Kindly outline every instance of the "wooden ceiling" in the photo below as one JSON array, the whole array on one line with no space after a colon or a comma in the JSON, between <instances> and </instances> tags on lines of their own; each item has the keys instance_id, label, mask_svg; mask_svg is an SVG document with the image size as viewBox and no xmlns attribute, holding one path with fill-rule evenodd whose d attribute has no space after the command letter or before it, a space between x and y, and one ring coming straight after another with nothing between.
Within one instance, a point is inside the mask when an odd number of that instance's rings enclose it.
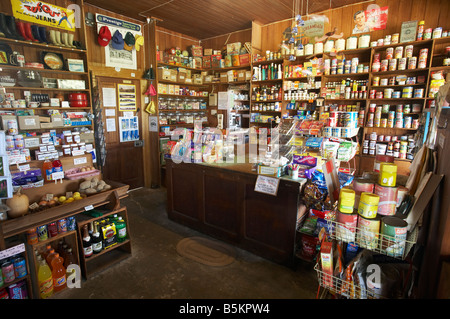
<instances>
[{"instance_id":1,"label":"wooden ceiling","mask_svg":"<svg viewBox=\"0 0 450 319\"><path fill-rule=\"evenodd\" d=\"M128 2L123 0L85 0L86 3L144 22L146 21L146 17L154 17L162 20L157 22L158 26L202 40L229 33L250 28L253 20L263 25L291 18L294 16L294 12L298 12L302 15L315 13L350 4L368 1L360 0L141 0Z\"/></svg>"}]
</instances>

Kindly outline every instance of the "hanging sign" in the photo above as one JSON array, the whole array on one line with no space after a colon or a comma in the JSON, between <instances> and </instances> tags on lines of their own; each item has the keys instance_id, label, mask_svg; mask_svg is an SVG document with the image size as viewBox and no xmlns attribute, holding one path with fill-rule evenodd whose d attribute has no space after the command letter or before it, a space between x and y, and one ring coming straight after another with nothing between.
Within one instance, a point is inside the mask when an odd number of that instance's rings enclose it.
<instances>
[{"instance_id":1,"label":"hanging sign","mask_svg":"<svg viewBox=\"0 0 450 319\"><path fill-rule=\"evenodd\" d=\"M109 26L113 28L119 28L134 32L141 33L141 25L122 20L107 16L100 14L96 14L96 19L98 24L105 25Z\"/></svg>"},{"instance_id":2,"label":"hanging sign","mask_svg":"<svg viewBox=\"0 0 450 319\"><path fill-rule=\"evenodd\" d=\"M312 20L307 20L304 22L304 26L302 28L305 37L309 38L309 43L315 43L315 39L318 38L322 37L324 34L324 20L314 19L310 19Z\"/></svg>"},{"instance_id":3,"label":"hanging sign","mask_svg":"<svg viewBox=\"0 0 450 319\"><path fill-rule=\"evenodd\" d=\"M75 16L74 11L41 1L33 0L29 0L25 1L21 0L11 0L13 15L16 19L33 23L66 30L74 32L76 27L75 24Z\"/></svg>"}]
</instances>

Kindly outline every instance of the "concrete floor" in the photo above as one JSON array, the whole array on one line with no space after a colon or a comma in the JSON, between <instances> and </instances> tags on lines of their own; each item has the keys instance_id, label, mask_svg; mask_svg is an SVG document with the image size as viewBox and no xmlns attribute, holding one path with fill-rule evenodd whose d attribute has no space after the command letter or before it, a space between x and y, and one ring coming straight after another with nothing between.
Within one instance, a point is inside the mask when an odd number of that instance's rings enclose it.
<instances>
[{"instance_id":1,"label":"concrete floor","mask_svg":"<svg viewBox=\"0 0 450 319\"><path fill-rule=\"evenodd\" d=\"M237 249L236 261L222 268L203 265L179 255L176 250L177 243L185 237L198 236L209 237L205 235L169 220L166 213L166 188L154 189L141 188L130 192L129 196L121 202L127 207L132 245L132 256L104 270L93 275L87 280L83 280L80 289L68 289L53 297L57 299L251 299L315 299L317 291L317 278L312 264L302 262L293 269L274 263L243 250Z\"/></svg>"}]
</instances>

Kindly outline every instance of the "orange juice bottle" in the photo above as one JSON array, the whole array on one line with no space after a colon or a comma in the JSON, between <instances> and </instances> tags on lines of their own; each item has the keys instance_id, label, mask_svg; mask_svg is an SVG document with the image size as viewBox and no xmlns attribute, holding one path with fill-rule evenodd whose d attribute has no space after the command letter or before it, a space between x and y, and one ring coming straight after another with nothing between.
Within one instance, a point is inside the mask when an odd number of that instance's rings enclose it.
<instances>
[{"instance_id":1,"label":"orange juice bottle","mask_svg":"<svg viewBox=\"0 0 450 319\"><path fill-rule=\"evenodd\" d=\"M50 268L52 269L52 261L55 256L56 253L54 249L52 247L49 252L46 258L46 261Z\"/></svg>"},{"instance_id":2,"label":"orange juice bottle","mask_svg":"<svg viewBox=\"0 0 450 319\"><path fill-rule=\"evenodd\" d=\"M58 255L60 254L56 253L52 261L52 266L53 288L55 292L56 292L66 288L67 284L66 271L65 267L63 265L63 258Z\"/></svg>"},{"instance_id":3,"label":"orange juice bottle","mask_svg":"<svg viewBox=\"0 0 450 319\"><path fill-rule=\"evenodd\" d=\"M44 259L41 259L39 266L38 275L39 288L40 298L45 299L49 297L53 294L53 280L52 273L49 266L48 265Z\"/></svg>"}]
</instances>

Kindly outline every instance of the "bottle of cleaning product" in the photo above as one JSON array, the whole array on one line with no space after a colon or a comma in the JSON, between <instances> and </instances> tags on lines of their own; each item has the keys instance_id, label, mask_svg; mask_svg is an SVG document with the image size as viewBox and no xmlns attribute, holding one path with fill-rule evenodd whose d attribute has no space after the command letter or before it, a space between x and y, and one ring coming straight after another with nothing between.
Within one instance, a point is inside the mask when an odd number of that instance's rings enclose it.
<instances>
[{"instance_id":1,"label":"bottle of cleaning product","mask_svg":"<svg viewBox=\"0 0 450 319\"><path fill-rule=\"evenodd\" d=\"M62 257L61 258L57 252L55 256L52 261L52 266L53 288L55 292L60 291L65 288L67 287L67 283L66 270L63 264L64 261Z\"/></svg>"},{"instance_id":2,"label":"bottle of cleaning product","mask_svg":"<svg viewBox=\"0 0 450 319\"><path fill-rule=\"evenodd\" d=\"M38 275L39 288L40 298L45 299L49 297L53 294L53 280L52 273L49 266L48 265L44 259L43 258L40 262L39 266Z\"/></svg>"}]
</instances>

